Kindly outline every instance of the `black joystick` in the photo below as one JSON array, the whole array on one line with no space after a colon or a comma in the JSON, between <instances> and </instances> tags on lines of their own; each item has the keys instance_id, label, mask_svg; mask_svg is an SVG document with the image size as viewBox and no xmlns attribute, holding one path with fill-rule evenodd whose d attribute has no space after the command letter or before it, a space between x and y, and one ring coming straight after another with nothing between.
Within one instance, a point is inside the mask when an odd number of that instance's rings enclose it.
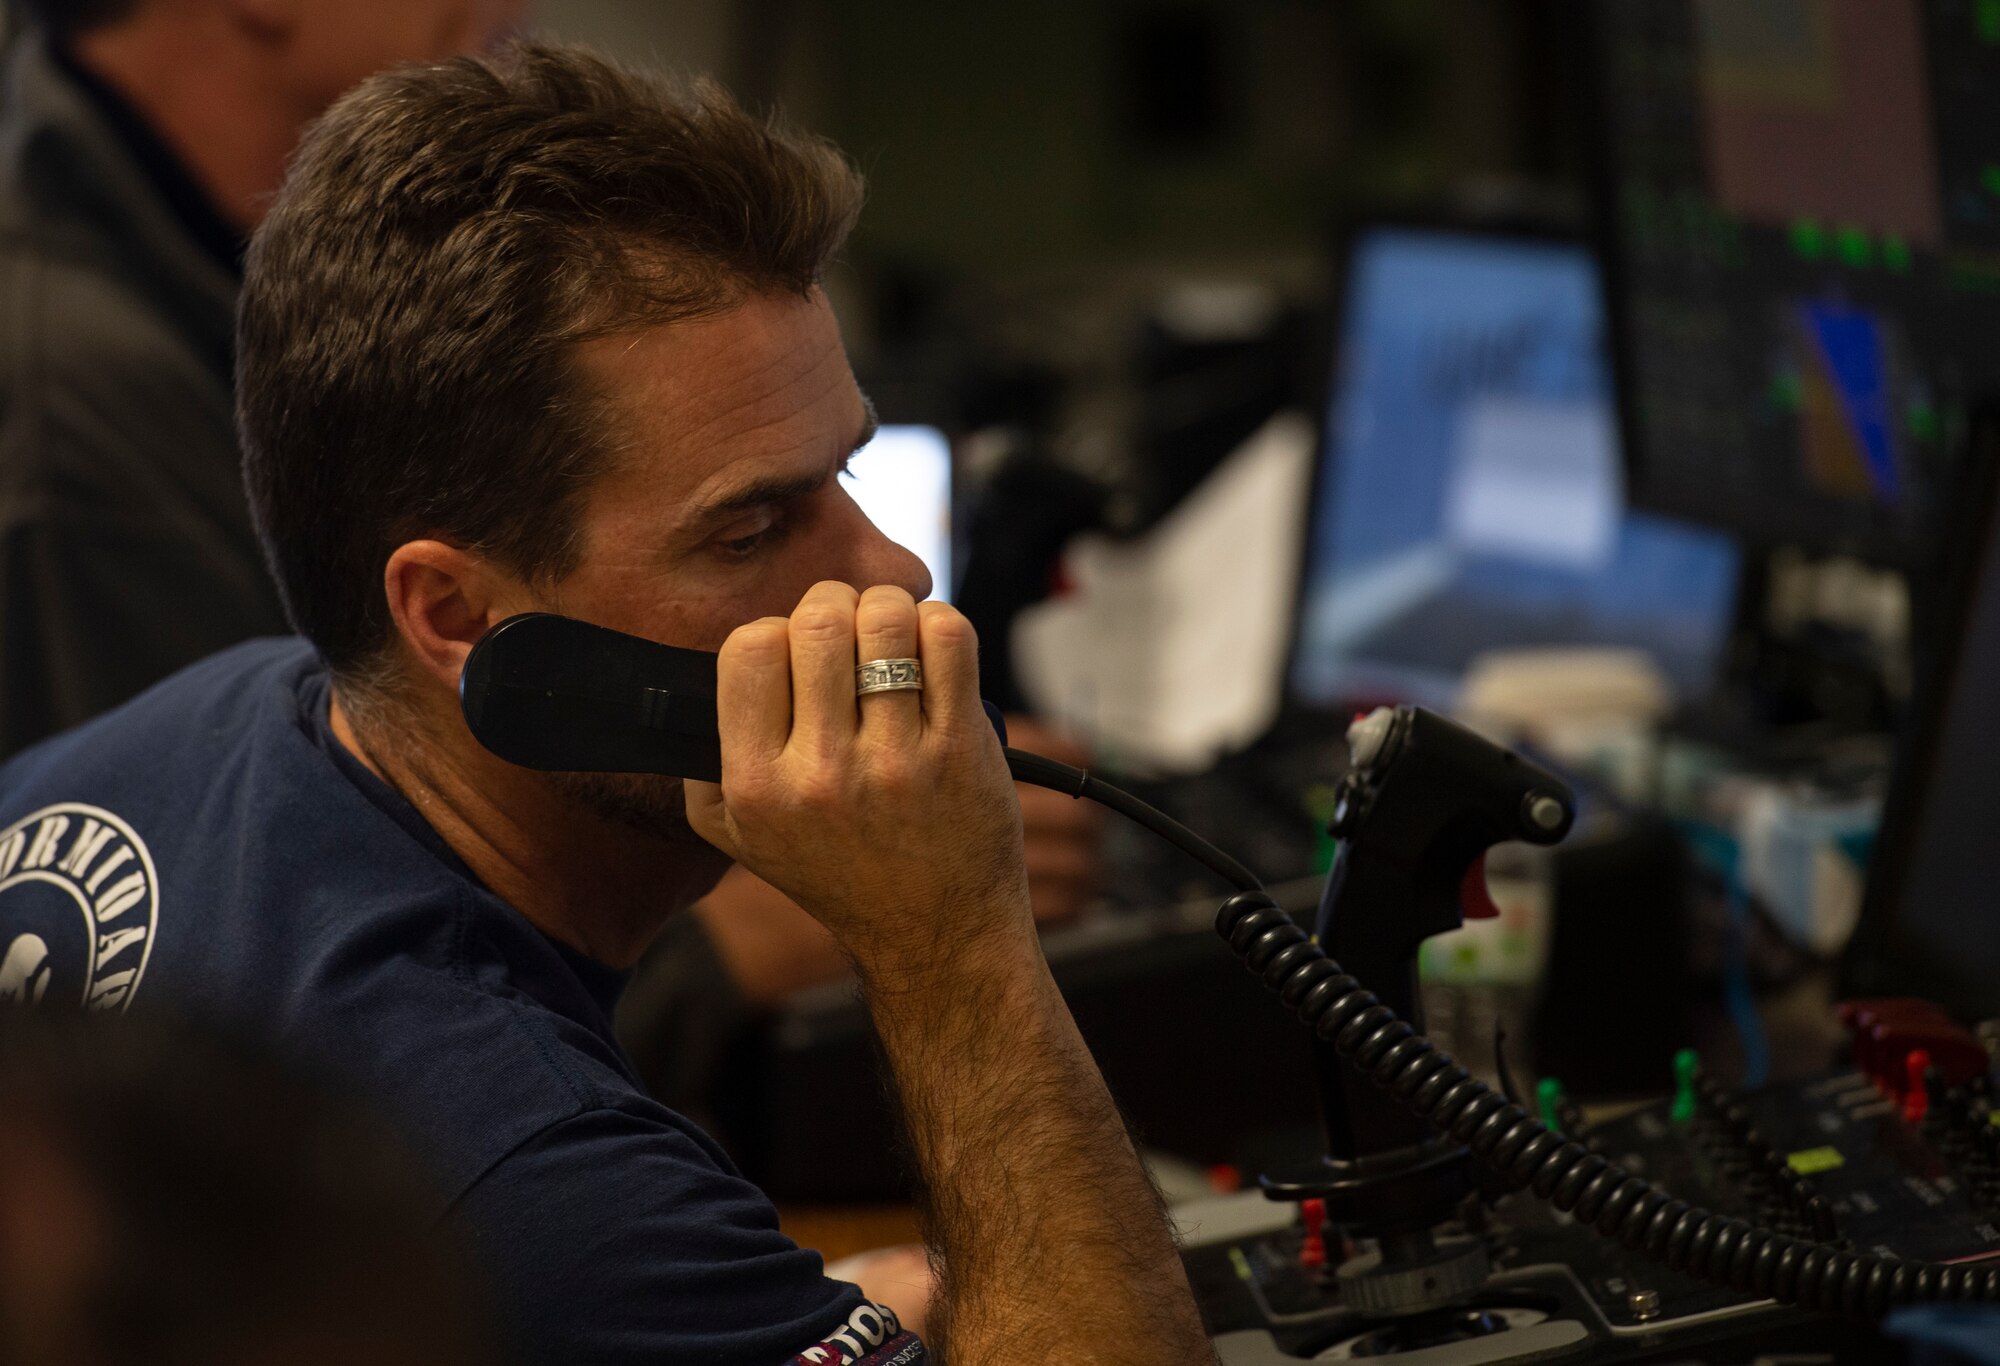
<instances>
[{"instance_id":1,"label":"black joystick","mask_svg":"<svg viewBox=\"0 0 2000 1366\"><path fill-rule=\"evenodd\" d=\"M1575 817L1570 789L1550 772L1434 713L1408 706L1378 710L1354 723L1348 733L1352 765L1339 786L1330 831L1340 843L1314 928L1321 948L1376 997L1421 1032L1423 1019L1417 985L1417 954L1424 939L1462 926L1464 918L1497 914L1484 885L1484 855L1495 844L1517 840L1548 846L1567 834ZM1327 1156L1309 1170L1264 1176L1266 1194L1282 1200L1324 1199L1329 1218L1377 1244L1376 1251L1341 1269L1342 1294L1353 1307L1387 1314L1424 1313L1477 1286L1485 1274L1479 1246L1441 1244L1434 1235L1480 1185L1467 1152L1406 1111L1324 1040L1316 1045L1316 1067L1326 1130Z\"/></svg>"}]
</instances>

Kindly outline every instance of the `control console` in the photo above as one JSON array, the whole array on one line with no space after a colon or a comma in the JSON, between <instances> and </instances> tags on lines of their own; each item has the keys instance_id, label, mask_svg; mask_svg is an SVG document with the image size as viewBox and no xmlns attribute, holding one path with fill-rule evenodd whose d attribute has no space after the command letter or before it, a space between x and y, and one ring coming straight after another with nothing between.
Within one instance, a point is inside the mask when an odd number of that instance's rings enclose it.
<instances>
[{"instance_id":1,"label":"control console","mask_svg":"<svg viewBox=\"0 0 2000 1366\"><path fill-rule=\"evenodd\" d=\"M1675 1058L1676 1095L1641 1110L1590 1125L1551 1082L1537 1089L1539 1121L1502 1071L1506 1095L1495 1094L1423 1036L1414 962L1421 942L1485 911L1484 852L1503 840L1556 843L1574 820L1573 796L1558 776L1442 717L1405 706L1360 718L1348 732L1352 759L1330 827L1339 851L1310 936L1259 893L1238 894L1218 912L1217 931L1313 1035L1327 1146L1318 1162L1261 1175L1258 1192L1182 1213L1185 1256L1221 1358L1231 1366L1374 1357L1437 1366L1549 1358L1727 1360L1774 1351L1836 1353L1842 1362L1889 1356L1875 1323L1900 1304L2000 1299L2000 1139L1991 1064L1981 1043L1940 1011L1917 1000L1858 1000L1843 1007L1854 1067L1811 1083L1737 1093L1687 1052Z\"/></svg>"},{"instance_id":2,"label":"control console","mask_svg":"<svg viewBox=\"0 0 2000 1366\"><path fill-rule=\"evenodd\" d=\"M1773 1351L1822 1352L1843 1363L1890 1351L1875 1329L1861 1323L1806 1313L1692 1278L1600 1237L1524 1191L1469 1201L1440 1235L1478 1239L1489 1269L1477 1287L1457 1287L1449 1305L1403 1315L1343 1293L1341 1267L1370 1252L1325 1223L1319 1210L1248 1193L1189 1206L1180 1216L1187 1264L1224 1366L1378 1357L1437 1366L1522 1360L1548 1353L1585 1361L1747 1361ZM1920 1064L1915 1082L1858 1066L1812 1082L1740 1094L1685 1065L1679 1095L1571 1135L1679 1198L1770 1229L1910 1260L1953 1262L2000 1258L2000 1132L1988 1073L1952 1081L1934 1064Z\"/></svg>"}]
</instances>

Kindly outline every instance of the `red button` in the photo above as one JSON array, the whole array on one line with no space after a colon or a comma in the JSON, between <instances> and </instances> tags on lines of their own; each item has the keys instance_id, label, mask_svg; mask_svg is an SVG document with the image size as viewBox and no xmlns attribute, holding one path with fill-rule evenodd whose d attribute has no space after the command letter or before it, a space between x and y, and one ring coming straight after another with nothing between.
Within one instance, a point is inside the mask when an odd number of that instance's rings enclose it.
<instances>
[{"instance_id":1,"label":"red button","mask_svg":"<svg viewBox=\"0 0 2000 1366\"><path fill-rule=\"evenodd\" d=\"M1925 1049L1914 1049L1907 1054L1904 1064L1904 1093L1902 1117L1905 1123L1914 1124L1922 1122L1927 1113L1929 1097L1925 1074L1931 1065L1931 1055Z\"/></svg>"},{"instance_id":2,"label":"red button","mask_svg":"<svg viewBox=\"0 0 2000 1366\"><path fill-rule=\"evenodd\" d=\"M1309 1271L1317 1270L1325 1265L1327 1259L1323 1231L1325 1219L1325 1205L1323 1199L1308 1199L1301 1202L1301 1217L1306 1231L1299 1255L1299 1261L1302 1268Z\"/></svg>"}]
</instances>

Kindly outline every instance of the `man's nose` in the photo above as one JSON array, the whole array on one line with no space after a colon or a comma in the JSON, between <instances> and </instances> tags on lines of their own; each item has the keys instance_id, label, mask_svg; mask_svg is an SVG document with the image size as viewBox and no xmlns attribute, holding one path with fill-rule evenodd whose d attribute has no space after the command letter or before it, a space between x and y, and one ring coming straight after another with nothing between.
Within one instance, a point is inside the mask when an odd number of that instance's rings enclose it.
<instances>
[{"instance_id":1,"label":"man's nose","mask_svg":"<svg viewBox=\"0 0 2000 1366\"><path fill-rule=\"evenodd\" d=\"M849 581L861 588L877 585L901 586L920 602L929 596L933 585L929 569L916 554L884 535L857 505L851 505L859 530L853 576Z\"/></svg>"}]
</instances>

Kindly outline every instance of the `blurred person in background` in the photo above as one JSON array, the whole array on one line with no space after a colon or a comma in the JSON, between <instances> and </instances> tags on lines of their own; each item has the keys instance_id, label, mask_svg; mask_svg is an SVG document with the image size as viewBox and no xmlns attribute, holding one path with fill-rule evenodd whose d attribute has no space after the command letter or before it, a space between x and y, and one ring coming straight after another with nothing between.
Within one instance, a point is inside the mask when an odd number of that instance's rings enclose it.
<instances>
[{"instance_id":1,"label":"blurred person in background","mask_svg":"<svg viewBox=\"0 0 2000 1366\"><path fill-rule=\"evenodd\" d=\"M396 1366L464 1366L494 1360L481 1297L436 1221L442 1201L400 1142L354 1098L306 1076L258 1047L182 1021L154 1017L139 1028L122 1016L51 1010L7 1013L0 1035L0 1362L23 1366L332 1366L354 1361Z\"/></svg>"},{"instance_id":2,"label":"blurred person in background","mask_svg":"<svg viewBox=\"0 0 2000 1366\"><path fill-rule=\"evenodd\" d=\"M486 48L522 19L524 0L15 0L24 31L10 44L0 82L0 757L100 712L219 647L288 629L249 522L233 425L231 333L245 237L263 215L301 130L349 86L390 65Z\"/></svg>"}]
</instances>

